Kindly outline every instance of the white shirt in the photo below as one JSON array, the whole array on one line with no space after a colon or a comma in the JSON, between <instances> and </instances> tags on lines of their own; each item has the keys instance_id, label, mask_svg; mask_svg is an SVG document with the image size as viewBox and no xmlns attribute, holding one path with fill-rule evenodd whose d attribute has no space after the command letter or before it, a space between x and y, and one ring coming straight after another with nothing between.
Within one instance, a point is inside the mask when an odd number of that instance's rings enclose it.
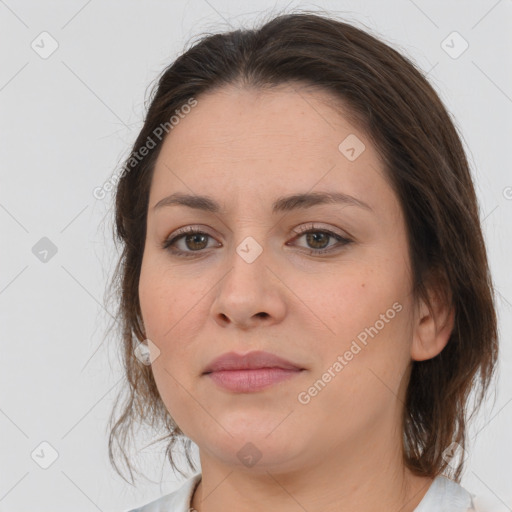
<instances>
[{"instance_id":1,"label":"white shirt","mask_svg":"<svg viewBox=\"0 0 512 512\"><path fill-rule=\"evenodd\" d=\"M439 475L434 480L419 505L415 508L414 512L469 512L476 511L473 498L476 498L459 484L445 476ZM197 473L186 481L178 490L159 498L140 507L129 511L130 512L193 512L191 501L196 487L199 483L201 479L201 473Z\"/></svg>"}]
</instances>

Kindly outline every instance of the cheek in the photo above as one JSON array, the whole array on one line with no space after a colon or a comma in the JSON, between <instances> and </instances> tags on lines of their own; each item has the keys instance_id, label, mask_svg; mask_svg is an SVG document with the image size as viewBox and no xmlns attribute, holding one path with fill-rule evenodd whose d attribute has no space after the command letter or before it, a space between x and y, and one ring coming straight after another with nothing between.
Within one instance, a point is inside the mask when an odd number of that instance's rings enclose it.
<instances>
[{"instance_id":1,"label":"cheek","mask_svg":"<svg viewBox=\"0 0 512 512\"><path fill-rule=\"evenodd\" d=\"M147 337L158 347L160 354L153 364L155 380L165 383L166 394L170 397L179 396L180 384L186 386L193 375L201 370L198 355L202 348L199 344L203 338L200 332L208 316L207 293L212 288L200 280L187 277L176 278L177 273L167 268L163 268L157 264L152 265L148 257L146 264L142 266L139 284L139 299ZM170 387L174 393L168 392Z\"/></svg>"},{"instance_id":2,"label":"cheek","mask_svg":"<svg viewBox=\"0 0 512 512\"><path fill-rule=\"evenodd\" d=\"M159 346L168 345L181 323L187 323L187 314L194 314L194 303L198 302L199 292L194 287L194 283L178 279L169 269L162 266L157 259L149 255L143 260L138 289L141 311L148 337L153 337Z\"/></svg>"},{"instance_id":3,"label":"cheek","mask_svg":"<svg viewBox=\"0 0 512 512\"><path fill-rule=\"evenodd\" d=\"M325 291L321 293L309 294L309 299L323 331L333 342L323 344L317 349L323 353L322 359L326 370L341 356L355 373L352 377L357 380L371 377L370 368L389 379L394 388L409 359L409 342L411 338L411 328L409 320L412 310L407 285L408 281L404 267L398 266L393 258L386 259L382 258L367 264L353 265L348 271L340 271L338 275L325 280L324 287L320 286L315 289Z\"/></svg>"},{"instance_id":4,"label":"cheek","mask_svg":"<svg viewBox=\"0 0 512 512\"><path fill-rule=\"evenodd\" d=\"M193 351L197 350L192 341L198 335L195 331L196 325L192 320L198 313L201 303L197 304L198 298L190 289L190 283L179 283L167 273L167 277L155 266L149 266L149 259L147 265L142 267L139 285L139 297L146 335L158 348L160 353L151 366L158 393L174 421L184 431L185 435L189 435L188 423L190 415L197 418L201 417L200 412L195 410L195 402L186 390L190 389L190 380L194 371L199 370ZM177 293L181 286L185 293Z\"/></svg>"},{"instance_id":5,"label":"cheek","mask_svg":"<svg viewBox=\"0 0 512 512\"><path fill-rule=\"evenodd\" d=\"M300 405L305 415L315 419L315 424L322 425L322 435L326 438L338 439L341 430L355 433L380 423L384 417L394 412L402 394L404 374L410 360L407 347L408 324L407 320L408 310L404 304L396 305L395 309L385 307L387 302L377 301L371 305L366 301L364 310L356 311L347 307L345 320L341 316L337 327L340 334L332 343L323 345L322 364L311 376L307 384L301 389L303 402L309 400L308 405ZM389 323L379 319L382 312Z\"/></svg>"},{"instance_id":6,"label":"cheek","mask_svg":"<svg viewBox=\"0 0 512 512\"><path fill-rule=\"evenodd\" d=\"M386 312L395 302L404 300L399 277L393 277L388 270L383 270L376 268L372 265L353 265L321 278L315 277L313 287L311 279L295 280L294 291L298 297L303 298L303 302L311 311L311 319L315 319L326 334L330 334L342 344L379 320L380 315Z\"/></svg>"}]
</instances>

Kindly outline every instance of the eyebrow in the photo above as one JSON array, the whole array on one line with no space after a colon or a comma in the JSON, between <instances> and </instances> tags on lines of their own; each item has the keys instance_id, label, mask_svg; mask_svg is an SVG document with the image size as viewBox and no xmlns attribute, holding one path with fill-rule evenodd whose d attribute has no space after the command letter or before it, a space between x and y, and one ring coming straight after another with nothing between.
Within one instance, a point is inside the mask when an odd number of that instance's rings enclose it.
<instances>
[{"instance_id":1,"label":"eyebrow","mask_svg":"<svg viewBox=\"0 0 512 512\"><path fill-rule=\"evenodd\" d=\"M341 204L354 206L373 211L369 205L361 200L347 194L339 192L316 192L312 193L301 193L280 197L273 202L272 207L272 213L275 214L300 209L307 209L317 205L330 204ZM180 205L195 209L213 213L219 213L222 209L220 204L211 197L207 196L178 193L174 193L157 202L153 209L154 211L167 206Z\"/></svg>"}]
</instances>

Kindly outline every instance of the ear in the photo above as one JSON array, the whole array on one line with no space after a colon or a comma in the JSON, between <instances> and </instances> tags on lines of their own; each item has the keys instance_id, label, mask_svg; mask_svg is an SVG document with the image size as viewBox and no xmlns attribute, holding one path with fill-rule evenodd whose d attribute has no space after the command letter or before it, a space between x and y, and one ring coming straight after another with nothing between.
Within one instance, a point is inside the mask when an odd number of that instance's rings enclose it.
<instances>
[{"instance_id":1,"label":"ear","mask_svg":"<svg viewBox=\"0 0 512 512\"><path fill-rule=\"evenodd\" d=\"M435 357L442 351L448 342L454 326L455 309L451 304L451 297L448 297L446 293L441 293L441 287L439 282L436 287L432 287L428 289L428 293L431 305L431 309L428 308L427 304L423 299L419 299L414 318L413 335L411 350L411 359L418 361L427 360Z\"/></svg>"}]
</instances>

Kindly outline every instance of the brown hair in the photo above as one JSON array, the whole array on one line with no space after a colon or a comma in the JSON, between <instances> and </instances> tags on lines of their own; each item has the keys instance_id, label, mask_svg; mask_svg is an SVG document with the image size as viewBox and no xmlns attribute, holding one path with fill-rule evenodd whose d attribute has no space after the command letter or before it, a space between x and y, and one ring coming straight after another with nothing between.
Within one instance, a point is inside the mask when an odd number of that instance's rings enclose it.
<instances>
[{"instance_id":1,"label":"brown hair","mask_svg":"<svg viewBox=\"0 0 512 512\"><path fill-rule=\"evenodd\" d=\"M183 442L188 463L195 470L189 454L190 442L171 418L160 397L150 367L140 363L133 353L137 343L145 339L138 294L138 286L146 233L146 215L154 165L164 138L155 142L155 131L161 126L168 126L172 114L191 99L229 84L258 88L297 83L318 87L340 100L351 117L373 142L383 158L387 177L397 195L405 218L413 275L413 294L428 301L427 288L432 285L455 308L455 324L447 345L438 356L426 361L413 361L403 416L404 464L416 474L433 477L443 472L459 481L463 466L461 459L452 475L443 452L453 441L465 448L470 391L478 391L472 416L485 396L495 369L498 353L498 337L494 293L479 218L479 208L466 157L457 130L440 99L421 71L407 58L372 35L350 24L309 11L275 16L258 28L205 35L165 69L153 91L145 121L118 184L115 202L115 229L123 248L110 287L119 299L116 319L121 325L121 349L127 384L122 392L128 392L117 420L114 413L122 395L118 397L110 419L109 457L117 472L122 475L115 462L114 441L118 443L133 480L132 467L124 449L128 434L137 419L150 427L162 426L167 444L166 455L173 469L177 469L172 452L177 441ZM142 159L134 159L150 137L157 145Z\"/></svg>"}]
</instances>

